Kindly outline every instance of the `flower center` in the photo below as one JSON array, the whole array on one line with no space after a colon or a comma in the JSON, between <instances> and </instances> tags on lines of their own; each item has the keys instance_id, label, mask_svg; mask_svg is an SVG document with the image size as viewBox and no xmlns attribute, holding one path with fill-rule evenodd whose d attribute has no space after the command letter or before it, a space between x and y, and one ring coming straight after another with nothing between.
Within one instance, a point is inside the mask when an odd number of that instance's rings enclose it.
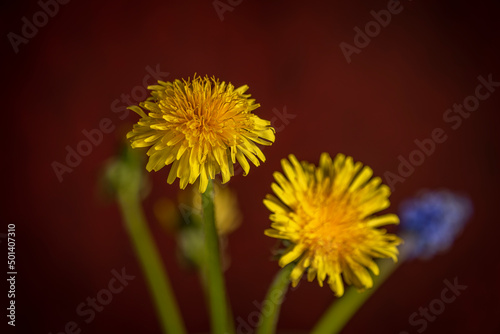
<instances>
[{"instance_id":1,"label":"flower center","mask_svg":"<svg viewBox=\"0 0 500 334\"><path fill-rule=\"evenodd\" d=\"M210 113L202 111L199 115L197 112L186 113L187 115L180 123L175 130L183 133L190 147L202 145L207 142L212 146L223 146L227 147L236 145L241 143L240 135L241 129L248 125L249 122L243 113L228 118L223 112L214 112Z\"/></svg>"},{"instance_id":2,"label":"flower center","mask_svg":"<svg viewBox=\"0 0 500 334\"><path fill-rule=\"evenodd\" d=\"M302 202L296 212L300 218L300 222L303 223L300 241L308 249L318 255L330 256L336 253L352 251L364 239L363 226L360 221L360 214L356 208L351 202L350 197L346 196L339 198L334 198L322 199L320 194L320 196L314 197L315 201L308 201Z\"/></svg>"}]
</instances>

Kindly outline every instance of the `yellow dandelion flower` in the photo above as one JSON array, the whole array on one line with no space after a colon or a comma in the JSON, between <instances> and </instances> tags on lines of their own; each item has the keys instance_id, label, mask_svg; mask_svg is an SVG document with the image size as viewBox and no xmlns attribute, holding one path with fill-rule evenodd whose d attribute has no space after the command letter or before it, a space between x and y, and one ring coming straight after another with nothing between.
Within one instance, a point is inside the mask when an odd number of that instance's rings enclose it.
<instances>
[{"instance_id":1,"label":"yellow dandelion flower","mask_svg":"<svg viewBox=\"0 0 500 334\"><path fill-rule=\"evenodd\" d=\"M180 178L180 188L184 189L188 183L192 184L199 178L199 191L205 192L209 179L214 179L217 174L221 173L223 183L227 182L234 173L234 164L238 161L246 175L250 170L249 160L256 166L260 165L259 159L264 163L265 157L257 144L270 145L275 141L275 132L268 121L260 118L251 112L260 106L245 93L248 88L247 84L236 89L231 83L220 82L214 78L194 76L192 80L176 80L172 82L158 81L158 85L149 86L152 95L147 100L129 108L142 117L127 135L134 147L151 147L146 154L150 157L146 169L159 171L163 166L172 164L167 181L171 184L176 178Z\"/></svg>"},{"instance_id":2,"label":"yellow dandelion flower","mask_svg":"<svg viewBox=\"0 0 500 334\"><path fill-rule=\"evenodd\" d=\"M297 285L306 270L308 282L317 277L320 287L328 276L327 282L337 296L343 295L344 287L341 274L347 284L351 284L361 290L372 287L374 281L366 268L370 269L374 275L379 275L379 269L373 258L391 257L396 262L398 253L397 246L402 241L395 235L386 233L385 229L377 229L383 225L400 223L396 214L373 215L389 207L390 188L381 183L381 177L372 178L373 169L342 154L338 154L333 161L327 153L322 153L318 167L306 162L299 163L295 156L289 155L289 161L283 158L282 165L285 175L275 171L274 176L277 183L271 184L275 195L267 195L264 203L271 212L272 227L264 232L267 236L290 241L291 245L280 258L279 265L283 267L297 260L297 262L290 275L293 287Z\"/></svg>"}]
</instances>

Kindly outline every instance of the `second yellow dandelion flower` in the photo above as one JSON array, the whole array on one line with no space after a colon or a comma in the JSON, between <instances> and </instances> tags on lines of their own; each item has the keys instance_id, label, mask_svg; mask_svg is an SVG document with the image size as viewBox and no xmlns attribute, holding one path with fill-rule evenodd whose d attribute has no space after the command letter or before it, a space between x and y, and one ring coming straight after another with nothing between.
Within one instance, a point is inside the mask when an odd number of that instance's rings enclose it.
<instances>
[{"instance_id":1,"label":"second yellow dandelion flower","mask_svg":"<svg viewBox=\"0 0 500 334\"><path fill-rule=\"evenodd\" d=\"M389 257L397 261L398 250L396 246L402 241L395 235L377 227L388 224L396 224L400 221L395 214L374 215L389 207L390 188L382 184L380 177L372 178L372 169L342 154L338 154L333 161L327 153L321 155L319 167L305 162L301 163L291 154L289 160L283 159L282 164L284 175L278 172L274 174L276 182L271 185L275 195L268 195L263 202L271 212L271 229L266 230L265 234L271 237L291 241L291 245L280 258L279 264L283 267L293 262L297 262L289 277L295 287L305 271L310 282L316 277L320 285L326 280L336 295L341 296L344 291L342 276L347 284L351 284L360 289L370 288L374 283L367 269L377 276L380 270L372 258L380 258Z\"/></svg>"}]
</instances>

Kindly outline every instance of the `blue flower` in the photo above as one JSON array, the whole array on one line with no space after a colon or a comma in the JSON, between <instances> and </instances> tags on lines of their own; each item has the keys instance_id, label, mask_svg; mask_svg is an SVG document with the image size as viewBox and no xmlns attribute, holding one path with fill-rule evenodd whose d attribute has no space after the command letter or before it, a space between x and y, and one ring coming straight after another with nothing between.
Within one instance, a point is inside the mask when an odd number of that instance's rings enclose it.
<instances>
[{"instance_id":1,"label":"blue flower","mask_svg":"<svg viewBox=\"0 0 500 334\"><path fill-rule=\"evenodd\" d=\"M401 204L399 214L401 222L401 229L407 234L411 240L411 249L408 254L410 258L420 257L421 258L429 258L438 253L446 251L453 243L472 214L472 204L469 198L465 196L456 194L445 190L438 191L423 191L416 197L406 201Z\"/></svg>"}]
</instances>

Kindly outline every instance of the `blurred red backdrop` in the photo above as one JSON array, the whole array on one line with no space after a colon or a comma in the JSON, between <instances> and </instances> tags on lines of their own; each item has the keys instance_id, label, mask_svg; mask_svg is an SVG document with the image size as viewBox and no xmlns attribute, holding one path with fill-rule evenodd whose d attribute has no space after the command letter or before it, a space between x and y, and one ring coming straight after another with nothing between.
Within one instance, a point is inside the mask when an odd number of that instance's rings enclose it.
<instances>
[{"instance_id":1,"label":"blurred red backdrop","mask_svg":"<svg viewBox=\"0 0 500 334\"><path fill-rule=\"evenodd\" d=\"M225 277L235 317L245 319L258 308L253 303L261 300L278 266L271 258L270 250L276 243L262 233L269 225L268 212L260 200L270 191L273 171L280 169L280 160L292 152L300 159L317 162L321 152L344 153L371 166L380 177L387 171L397 173L399 154L406 158L416 147L414 140L428 138L434 128L443 128L448 138L402 183L397 183L390 210L395 212L400 201L422 188L447 188L469 193L476 207L473 218L451 251L426 262L404 263L363 307L346 328L344 333L416 333L417 327L409 325L409 316L440 296L444 279L457 280L468 288L433 321L428 323L426 333L491 333L500 331L498 240L499 227L496 214L499 158L498 132L500 89L494 92L454 131L442 118L446 110L475 92L479 75L500 82L498 4L494 2L402 1L386 27L371 32L370 43L351 55L349 64L339 45L343 42L354 45L355 27L364 28L373 18L369 11L387 9L387 1L303 2L219 1L231 7L220 17L211 1L88 2L75 0L61 5L44 26L44 15L36 17L41 26L35 36L21 41L22 29L24 16L30 23L41 9L37 2L3 3L1 26L5 37L2 46L4 121L6 127L2 134L5 155L1 166L5 184L2 208L4 225L17 224L17 329L23 333L60 333L68 321L76 321L84 333L159 333L159 327L145 283L115 203L104 201L98 190L98 176L103 163L117 152L122 136L139 117L131 113L124 118L122 95L140 96L146 67L159 68L166 80L206 74L239 85L248 84L252 95L262 105L255 113L266 119L273 119L277 110L295 116L284 121L276 117L274 125L280 128L274 145L265 149L267 163L229 181L238 196L244 216L243 226L229 238L232 264ZM152 214L153 203L161 196L175 198L179 187L166 184L168 169L150 175L154 189L144 205L190 332L206 332L210 325L196 274L182 270L176 260L174 238L158 225ZM308 331L335 297L329 289L305 282L287 295L278 328ZM113 269L122 270L137 277L87 325L77 313L75 307L107 286ZM107 117L114 128L70 173L63 173L61 183L51 167L54 161L65 163L67 145L74 149L85 137L82 131L95 129Z\"/></svg>"}]
</instances>

